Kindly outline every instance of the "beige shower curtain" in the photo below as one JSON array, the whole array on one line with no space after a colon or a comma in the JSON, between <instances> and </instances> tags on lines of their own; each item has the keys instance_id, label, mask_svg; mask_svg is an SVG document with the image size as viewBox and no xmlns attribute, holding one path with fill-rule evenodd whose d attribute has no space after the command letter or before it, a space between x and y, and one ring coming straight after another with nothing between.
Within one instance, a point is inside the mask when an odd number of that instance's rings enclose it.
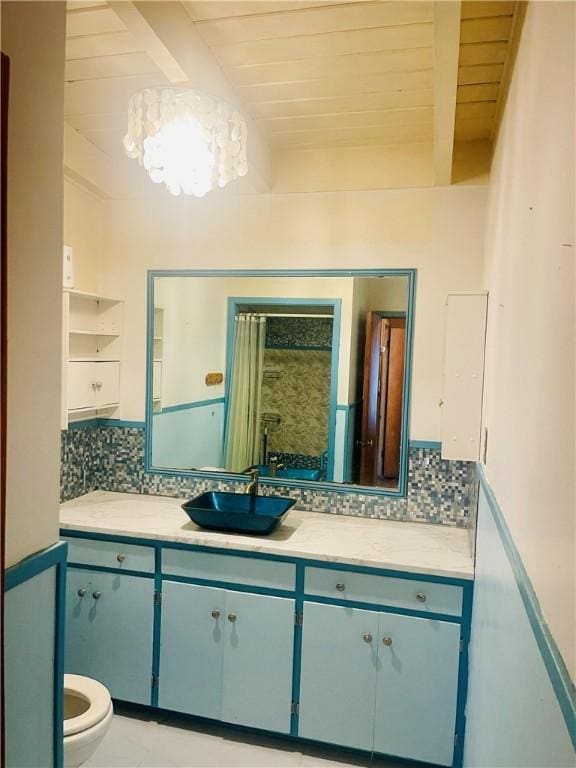
<instances>
[{"instance_id":1,"label":"beige shower curtain","mask_svg":"<svg viewBox=\"0 0 576 768\"><path fill-rule=\"evenodd\" d=\"M265 316L254 314L242 313L235 316L234 341L226 440L226 469L235 472L240 472L260 462L261 442L261 397L266 327Z\"/></svg>"}]
</instances>

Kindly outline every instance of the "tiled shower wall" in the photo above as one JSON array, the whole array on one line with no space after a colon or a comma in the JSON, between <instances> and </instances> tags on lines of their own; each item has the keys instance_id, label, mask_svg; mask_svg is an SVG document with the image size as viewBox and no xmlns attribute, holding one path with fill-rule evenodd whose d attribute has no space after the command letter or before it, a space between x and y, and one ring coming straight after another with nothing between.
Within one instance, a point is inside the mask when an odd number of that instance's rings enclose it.
<instances>
[{"instance_id":1,"label":"tiled shower wall","mask_svg":"<svg viewBox=\"0 0 576 768\"><path fill-rule=\"evenodd\" d=\"M298 508L319 512L404 521L417 521L469 528L469 519L474 509L477 490L476 470L473 462L449 461L441 460L439 450L428 448L409 448L408 496L402 499L364 494L335 492L261 484L263 494L270 492L285 494L297 499ZM61 447L62 468L61 475L61 499L66 501L93 490L102 490L172 496L186 498L208 490L234 490L238 483L199 479L175 475L164 475L146 472L144 466L145 436L144 429L97 425L92 427L74 428L62 432Z\"/></svg>"}]
</instances>

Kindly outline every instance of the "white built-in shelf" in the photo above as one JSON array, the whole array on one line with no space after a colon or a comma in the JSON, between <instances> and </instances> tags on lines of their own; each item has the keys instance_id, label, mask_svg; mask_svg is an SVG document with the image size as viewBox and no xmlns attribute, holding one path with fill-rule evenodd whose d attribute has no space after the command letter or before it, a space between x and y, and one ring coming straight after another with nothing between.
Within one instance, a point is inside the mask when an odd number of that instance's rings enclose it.
<instances>
[{"instance_id":1,"label":"white built-in shelf","mask_svg":"<svg viewBox=\"0 0 576 768\"><path fill-rule=\"evenodd\" d=\"M95 336L96 337L111 337L115 338L119 336L119 333L102 331L82 330L74 329L70 329L69 332L70 335Z\"/></svg>"},{"instance_id":2,"label":"white built-in shelf","mask_svg":"<svg viewBox=\"0 0 576 768\"><path fill-rule=\"evenodd\" d=\"M93 412L103 410L109 410L117 408L121 405L117 402L115 403L103 404L96 406L90 406L78 408L69 408L67 412L76 414L81 413Z\"/></svg>"},{"instance_id":3,"label":"white built-in shelf","mask_svg":"<svg viewBox=\"0 0 576 768\"><path fill-rule=\"evenodd\" d=\"M153 408L155 413L161 412L163 363L164 352L165 316L165 308L155 305L153 315L153 360L152 383L152 390Z\"/></svg>"},{"instance_id":4,"label":"white built-in shelf","mask_svg":"<svg viewBox=\"0 0 576 768\"><path fill-rule=\"evenodd\" d=\"M120 362L120 357L102 357L95 355L94 356L80 357L69 357L69 362L116 362Z\"/></svg>"},{"instance_id":5,"label":"white built-in shelf","mask_svg":"<svg viewBox=\"0 0 576 768\"><path fill-rule=\"evenodd\" d=\"M69 416L80 417L84 414L98 414L110 418L120 408L120 378L122 353L123 301L119 298L78 291L63 291L63 362L62 427L66 429Z\"/></svg>"},{"instance_id":6,"label":"white built-in shelf","mask_svg":"<svg viewBox=\"0 0 576 768\"><path fill-rule=\"evenodd\" d=\"M64 293L70 296L91 300L110 303L123 303L123 299L116 298L107 296L103 296L91 293L81 291L73 290L65 290Z\"/></svg>"}]
</instances>

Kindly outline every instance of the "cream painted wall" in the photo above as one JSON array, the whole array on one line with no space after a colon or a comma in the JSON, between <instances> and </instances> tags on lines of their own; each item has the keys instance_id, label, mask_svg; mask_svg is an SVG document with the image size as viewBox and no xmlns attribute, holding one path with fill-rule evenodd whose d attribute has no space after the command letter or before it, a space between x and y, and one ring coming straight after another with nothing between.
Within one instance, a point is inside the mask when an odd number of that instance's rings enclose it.
<instances>
[{"instance_id":1,"label":"cream painted wall","mask_svg":"<svg viewBox=\"0 0 576 768\"><path fill-rule=\"evenodd\" d=\"M362 385L364 354L364 349L359 347L365 340L366 313L371 310L406 311L408 302L408 279L403 277L377 279L355 278L354 282L351 326L351 338L349 362L349 375L347 403L357 403L362 397Z\"/></svg>"},{"instance_id":2,"label":"cream painted wall","mask_svg":"<svg viewBox=\"0 0 576 768\"><path fill-rule=\"evenodd\" d=\"M2 49L11 58L8 151L8 253L7 274L8 278L7 325L8 329L6 547L6 565L10 566L58 540L60 452L60 429L62 246L62 126L64 67L65 2L3 2L1 7L2 29Z\"/></svg>"},{"instance_id":3,"label":"cream painted wall","mask_svg":"<svg viewBox=\"0 0 576 768\"><path fill-rule=\"evenodd\" d=\"M490 290L486 359L484 423L488 431L487 476L492 485L539 598L545 616L573 677L575 672L575 600L574 391L575 320L574 311L574 55L575 4L559 2L529 3L509 96L493 162L486 241L485 287Z\"/></svg>"},{"instance_id":4,"label":"cream painted wall","mask_svg":"<svg viewBox=\"0 0 576 768\"><path fill-rule=\"evenodd\" d=\"M98 293L100 281L100 260L102 245L104 209L102 199L73 181L64 179L64 243L74 248L74 264L75 290Z\"/></svg>"},{"instance_id":5,"label":"cream painted wall","mask_svg":"<svg viewBox=\"0 0 576 768\"><path fill-rule=\"evenodd\" d=\"M441 395L442 358L445 295L450 291L476 290L480 287L485 213L486 187L461 186L457 188L240 196L212 194L201 200L165 196L159 200L106 200L105 233L102 256L102 290L126 298L122 419L142 420L144 415L146 271L151 268L281 268L416 267L418 271L415 328L415 351L413 373L411 438L438 441L440 433L438 401Z\"/></svg>"},{"instance_id":6,"label":"cream painted wall","mask_svg":"<svg viewBox=\"0 0 576 768\"><path fill-rule=\"evenodd\" d=\"M225 372L229 297L323 299L341 299L341 328L339 354L338 402L347 403L350 349L353 278L332 278L328 280L301 277L291 278L228 277L224 278L157 278L155 292L158 296L157 304L165 308L165 327L163 383L163 406L221 397L225 395L225 384L207 387L204 382L205 374L210 371ZM125 376L132 376L129 370Z\"/></svg>"}]
</instances>

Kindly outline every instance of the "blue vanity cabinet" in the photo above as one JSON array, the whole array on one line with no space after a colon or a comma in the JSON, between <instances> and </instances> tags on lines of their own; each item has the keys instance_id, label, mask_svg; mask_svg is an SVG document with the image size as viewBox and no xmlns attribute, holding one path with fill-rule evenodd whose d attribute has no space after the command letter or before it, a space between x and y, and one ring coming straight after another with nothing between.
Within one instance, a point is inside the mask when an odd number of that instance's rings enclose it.
<instances>
[{"instance_id":1,"label":"blue vanity cabinet","mask_svg":"<svg viewBox=\"0 0 576 768\"><path fill-rule=\"evenodd\" d=\"M366 750L372 750L374 723L374 706L376 687L378 626L378 613L354 608L305 602L303 624L299 719L299 737Z\"/></svg>"},{"instance_id":2,"label":"blue vanity cabinet","mask_svg":"<svg viewBox=\"0 0 576 768\"><path fill-rule=\"evenodd\" d=\"M291 715L294 635L295 623L295 600L287 598L231 591L227 591L224 637L222 716L223 721L286 734L290 733Z\"/></svg>"},{"instance_id":3,"label":"blue vanity cabinet","mask_svg":"<svg viewBox=\"0 0 576 768\"><path fill-rule=\"evenodd\" d=\"M457 702L460 652L460 624L343 606L306 602L304 608L301 673L299 736L331 743L443 765L452 765Z\"/></svg>"},{"instance_id":4,"label":"blue vanity cabinet","mask_svg":"<svg viewBox=\"0 0 576 768\"><path fill-rule=\"evenodd\" d=\"M125 574L68 567L67 575L65 672L92 677L105 685L115 699L142 704L151 704L151 686L154 604L154 579Z\"/></svg>"},{"instance_id":5,"label":"blue vanity cabinet","mask_svg":"<svg viewBox=\"0 0 576 768\"><path fill-rule=\"evenodd\" d=\"M216 719L221 719L223 634L225 611L225 595L222 589L164 580L162 590L162 609L158 706L164 709Z\"/></svg>"},{"instance_id":6,"label":"blue vanity cabinet","mask_svg":"<svg viewBox=\"0 0 576 768\"><path fill-rule=\"evenodd\" d=\"M209 586L163 580L158 705L163 708L280 733L290 733L292 687L295 600L288 598L241 592Z\"/></svg>"},{"instance_id":7,"label":"blue vanity cabinet","mask_svg":"<svg viewBox=\"0 0 576 768\"><path fill-rule=\"evenodd\" d=\"M374 751L444 766L452 766L454 752L461 634L459 624L384 612L379 615L378 652L378 672L376 678L376 697L374 739Z\"/></svg>"}]
</instances>

